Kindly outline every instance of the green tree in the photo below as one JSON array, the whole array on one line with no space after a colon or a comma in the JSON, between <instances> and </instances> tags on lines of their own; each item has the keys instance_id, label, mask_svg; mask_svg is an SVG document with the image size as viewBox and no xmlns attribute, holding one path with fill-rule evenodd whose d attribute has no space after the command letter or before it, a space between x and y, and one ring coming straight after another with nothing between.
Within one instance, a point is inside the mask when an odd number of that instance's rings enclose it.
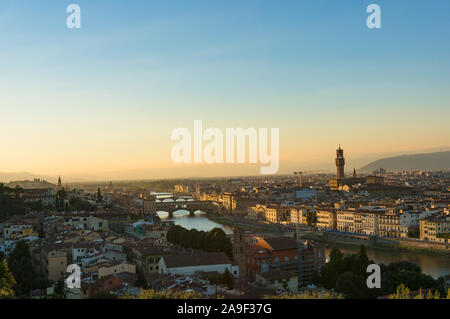
<instances>
[{"instance_id":1,"label":"green tree","mask_svg":"<svg viewBox=\"0 0 450 319\"><path fill-rule=\"evenodd\" d=\"M234 280L231 274L227 268L224 273L222 279L222 284L228 285L227 286L229 290L233 289L234 285Z\"/></svg>"},{"instance_id":2,"label":"green tree","mask_svg":"<svg viewBox=\"0 0 450 319\"><path fill-rule=\"evenodd\" d=\"M351 272L345 272L339 276L336 282L336 290L351 299L366 299L372 297L367 286L366 282L366 278L360 275L355 274Z\"/></svg>"},{"instance_id":3,"label":"green tree","mask_svg":"<svg viewBox=\"0 0 450 319\"><path fill-rule=\"evenodd\" d=\"M55 298L60 299L65 299L66 296L64 279L61 279L57 281L55 286L54 291Z\"/></svg>"},{"instance_id":4,"label":"green tree","mask_svg":"<svg viewBox=\"0 0 450 319\"><path fill-rule=\"evenodd\" d=\"M103 195L101 193L100 188L98 188L97 195L97 203L103 203Z\"/></svg>"},{"instance_id":5,"label":"green tree","mask_svg":"<svg viewBox=\"0 0 450 319\"><path fill-rule=\"evenodd\" d=\"M16 281L14 288L18 296L29 296L30 290L47 288L48 284L47 280L37 275L33 267L29 250L28 245L25 241L21 240L17 244L15 248L9 257L8 262L9 267Z\"/></svg>"},{"instance_id":6,"label":"green tree","mask_svg":"<svg viewBox=\"0 0 450 319\"><path fill-rule=\"evenodd\" d=\"M66 210L65 203L65 202L67 198L67 192L63 189L61 190L59 190L56 195L56 208L60 211Z\"/></svg>"},{"instance_id":7,"label":"green tree","mask_svg":"<svg viewBox=\"0 0 450 319\"><path fill-rule=\"evenodd\" d=\"M328 263L323 266L321 272L319 281L321 285L327 289L331 289L335 288L337 278L345 271L344 254L338 249L335 246L330 252L330 259Z\"/></svg>"},{"instance_id":8,"label":"green tree","mask_svg":"<svg viewBox=\"0 0 450 319\"><path fill-rule=\"evenodd\" d=\"M188 230L178 225L173 225L169 230L166 237L169 242L179 245L183 247L196 249L209 252L225 252L228 257L232 258L232 243L223 230L219 228L215 228L207 232L195 230L197 229Z\"/></svg>"},{"instance_id":9,"label":"green tree","mask_svg":"<svg viewBox=\"0 0 450 319\"><path fill-rule=\"evenodd\" d=\"M422 271L421 267L413 263L406 261L398 261L400 262L395 262L388 265L387 267L387 271L395 272L408 271L419 273L423 272Z\"/></svg>"},{"instance_id":10,"label":"green tree","mask_svg":"<svg viewBox=\"0 0 450 319\"><path fill-rule=\"evenodd\" d=\"M366 253L366 250L364 245L360 245L359 249L352 267L352 272L358 275L365 276L366 276L367 272L367 267L369 264L369 260Z\"/></svg>"},{"instance_id":11,"label":"green tree","mask_svg":"<svg viewBox=\"0 0 450 319\"><path fill-rule=\"evenodd\" d=\"M73 197L69 199L69 201L70 209L74 211L92 211L96 209L95 206L91 205L88 201L86 201L79 198ZM67 207L66 210L68 210Z\"/></svg>"},{"instance_id":12,"label":"green tree","mask_svg":"<svg viewBox=\"0 0 450 319\"><path fill-rule=\"evenodd\" d=\"M411 299L410 293L410 289L405 286L404 284L400 284L397 288L396 292L388 297L390 298L388 299ZM422 292L420 292L420 295L422 295Z\"/></svg>"},{"instance_id":13,"label":"green tree","mask_svg":"<svg viewBox=\"0 0 450 319\"><path fill-rule=\"evenodd\" d=\"M394 294L401 283L412 290L425 289L430 289L438 292L441 296L445 296L448 292L444 289L445 283L444 278L435 279L428 275L424 274L418 265L405 261L396 262L388 265L379 264L382 272L380 289L363 289L363 278L364 280L364 288L368 287L365 283L367 276L366 270L368 264L375 263L367 258L365 247L361 246L357 254L347 255L344 256L337 248L333 248L330 253L330 261L323 266L320 273L314 275L313 280L314 283L327 289L335 289L356 298L370 298ZM354 275L353 277L349 273Z\"/></svg>"},{"instance_id":14,"label":"green tree","mask_svg":"<svg viewBox=\"0 0 450 319\"><path fill-rule=\"evenodd\" d=\"M8 265L5 259L2 259L0 263L0 299L5 298L11 298L15 296L15 294L13 288L16 283L16 282L13 275L9 269Z\"/></svg>"},{"instance_id":15,"label":"green tree","mask_svg":"<svg viewBox=\"0 0 450 319\"><path fill-rule=\"evenodd\" d=\"M148 284L144 274L141 269L138 269L136 270L137 280L135 284L137 287L141 287L145 289L148 288L149 284Z\"/></svg>"},{"instance_id":16,"label":"green tree","mask_svg":"<svg viewBox=\"0 0 450 319\"><path fill-rule=\"evenodd\" d=\"M20 195L23 191L23 189L18 187L14 188L7 187L0 183L0 222L6 220L10 217L14 215L21 215L25 214L28 209L27 205L24 202Z\"/></svg>"},{"instance_id":17,"label":"green tree","mask_svg":"<svg viewBox=\"0 0 450 319\"><path fill-rule=\"evenodd\" d=\"M418 228L413 228L415 229L410 229L407 234L408 238L420 238L420 232Z\"/></svg>"}]
</instances>

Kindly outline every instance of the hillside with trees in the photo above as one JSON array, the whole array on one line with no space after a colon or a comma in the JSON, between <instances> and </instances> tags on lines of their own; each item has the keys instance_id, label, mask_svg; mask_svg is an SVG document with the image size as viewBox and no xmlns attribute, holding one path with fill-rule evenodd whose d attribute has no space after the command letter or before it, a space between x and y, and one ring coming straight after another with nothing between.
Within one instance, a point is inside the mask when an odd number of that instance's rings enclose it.
<instances>
[{"instance_id":1,"label":"hillside with trees","mask_svg":"<svg viewBox=\"0 0 450 319\"><path fill-rule=\"evenodd\" d=\"M7 187L0 183L0 222L7 220L10 216L17 215L23 215L27 211L27 207L20 195L24 190L20 188L13 188Z\"/></svg>"}]
</instances>

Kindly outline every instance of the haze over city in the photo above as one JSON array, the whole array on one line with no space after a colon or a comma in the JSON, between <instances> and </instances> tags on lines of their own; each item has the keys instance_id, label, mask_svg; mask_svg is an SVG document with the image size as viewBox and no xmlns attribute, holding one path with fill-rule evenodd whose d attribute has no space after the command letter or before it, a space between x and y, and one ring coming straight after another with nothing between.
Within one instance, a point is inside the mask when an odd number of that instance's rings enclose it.
<instances>
[{"instance_id":1,"label":"haze over city","mask_svg":"<svg viewBox=\"0 0 450 319\"><path fill-rule=\"evenodd\" d=\"M124 179L199 176L249 175L258 173L258 165L176 165L171 162L170 151L174 143L170 139L171 131L178 127L192 128L194 120L201 119L206 127L216 127L224 130L228 127L263 127L280 129L280 174L290 173L294 170L328 171L333 168L333 150L341 143L346 150L348 165L357 169L376 159L392 155L449 150L450 85L449 43L440 36L448 26L449 2L439 1L431 8L425 2L383 1L383 28L373 32L365 26L365 1L359 5L352 1L285 2L282 6L271 1L229 1L221 3L206 1L173 1L169 3L137 1L132 8L124 1L100 2L78 1L83 10L82 29L70 30L65 27L65 3L56 4L52 1L26 2L2 0L0 11L1 61L0 94L2 149L0 172L30 172L37 175L65 176L70 179Z\"/></svg>"}]
</instances>

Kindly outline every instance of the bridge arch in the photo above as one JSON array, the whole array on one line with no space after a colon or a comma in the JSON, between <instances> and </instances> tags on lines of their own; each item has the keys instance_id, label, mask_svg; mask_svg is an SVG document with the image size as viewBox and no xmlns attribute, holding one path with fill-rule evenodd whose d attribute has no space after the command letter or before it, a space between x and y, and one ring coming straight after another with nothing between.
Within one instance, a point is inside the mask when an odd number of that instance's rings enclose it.
<instances>
[{"instance_id":1,"label":"bridge arch","mask_svg":"<svg viewBox=\"0 0 450 319\"><path fill-rule=\"evenodd\" d=\"M155 213L159 216L160 216L159 213L166 213L168 214L168 218L170 219L174 218L175 214L178 212L188 212L188 213L190 217L194 217L195 216L195 212L200 211L197 209L192 209L180 207L176 208L168 210L160 210L157 212Z\"/></svg>"}]
</instances>

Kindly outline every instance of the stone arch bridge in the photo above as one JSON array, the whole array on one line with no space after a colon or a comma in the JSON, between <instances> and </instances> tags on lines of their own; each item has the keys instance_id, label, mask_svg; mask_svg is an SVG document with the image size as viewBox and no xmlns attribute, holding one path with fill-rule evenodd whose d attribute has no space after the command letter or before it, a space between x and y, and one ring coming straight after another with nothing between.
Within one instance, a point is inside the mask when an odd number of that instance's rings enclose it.
<instances>
[{"instance_id":1,"label":"stone arch bridge","mask_svg":"<svg viewBox=\"0 0 450 319\"><path fill-rule=\"evenodd\" d=\"M183 210L189 211L189 216L194 216L195 211L201 210L204 211L215 209L216 207L212 202L208 201L191 200L187 200L181 201L182 200L167 201L149 200L144 202L144 214L155 214L160 211L168 212L169 218L173 218L174 211Z\"/></svg>"}]
</instances>

